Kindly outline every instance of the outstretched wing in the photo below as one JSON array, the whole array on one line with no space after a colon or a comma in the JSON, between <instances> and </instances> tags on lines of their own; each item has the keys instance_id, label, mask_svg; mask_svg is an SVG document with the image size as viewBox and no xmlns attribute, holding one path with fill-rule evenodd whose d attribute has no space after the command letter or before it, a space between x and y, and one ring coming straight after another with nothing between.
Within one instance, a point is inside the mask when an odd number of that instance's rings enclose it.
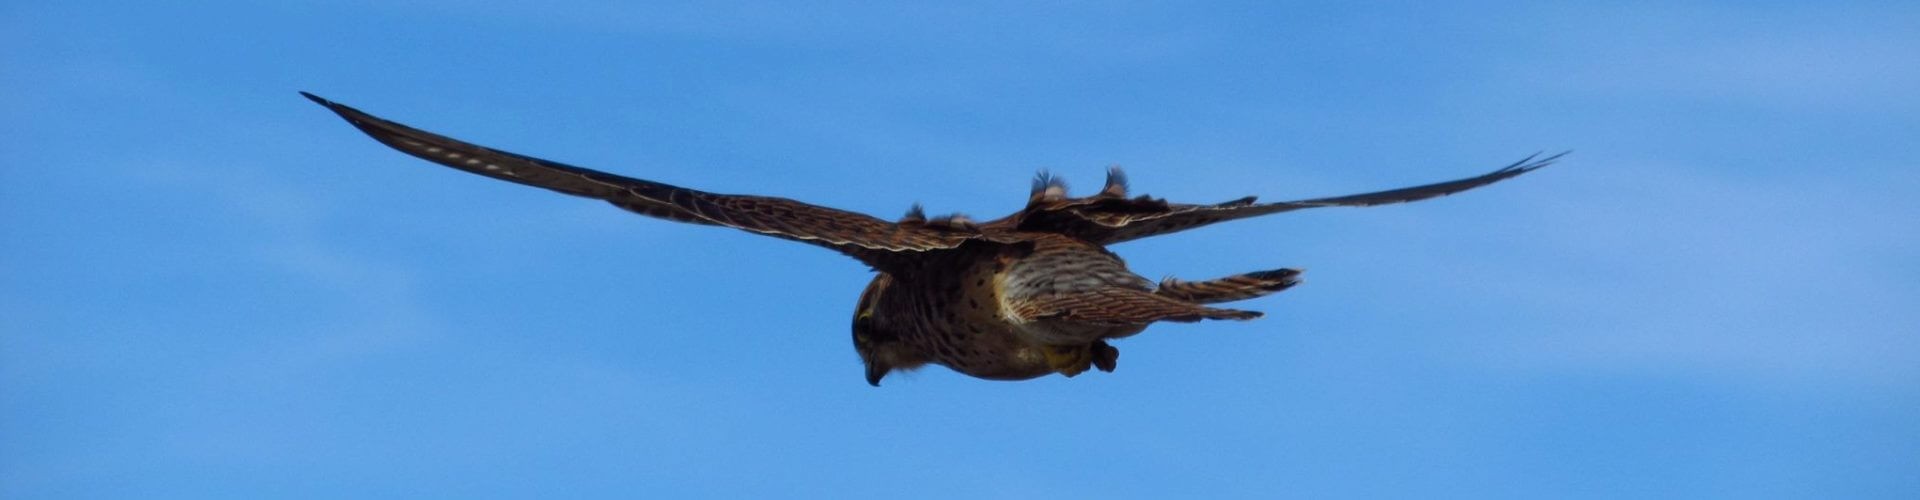
<instances>
[{"instance_id":1,"label":"outstretched wing","mask_svg":"<svg viewBox=\"0 0 1920 500\"><path fill-rule=\"evenodd\" d=\"M871 263L888 253L926 251L956 247L976 234L956 228L933 225L900 225L862 214L808 204L784 198L717 194L606 173L479 146L392 122L305 92L300 94L333 111L375 140L408 154L463 171L576 196L600 199L625 209L651 216L689 223L724 226L831 248Z\"/></svg>"},{"instance_id":2,"label":"outstretched wing","mask_svg":"<svg viewBox=\"0 0 1920 500\"><path fill-rule=\"evenodd\" d=\"M1219 222L1310 208L1338 206L1360 207L1409 202L1447 195L1476 188L1514 177L1550 165L1567 153L1562 153L1542 158L1535 155L1484 175L1463 179L1398 189L1353 195L1259 204L1251 197L1210 205L1176 204L1146 197L1127 199L1106 193L1092 197L1029 208L1020 225L1023 229L1060 231L1102 245L1116 243L1189 229Z\"/></svg>"}]
</instances>

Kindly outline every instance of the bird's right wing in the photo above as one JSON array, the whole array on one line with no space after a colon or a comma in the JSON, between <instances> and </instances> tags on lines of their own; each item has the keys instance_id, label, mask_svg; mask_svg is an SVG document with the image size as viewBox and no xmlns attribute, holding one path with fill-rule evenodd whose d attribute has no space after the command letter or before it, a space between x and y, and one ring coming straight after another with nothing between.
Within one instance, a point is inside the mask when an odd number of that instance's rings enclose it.
<instances>
[{"instance_id":1,"label":"bird's right wing","mask_svg":"<svg viewBox=\"0 0 1920 500\"><path fill-rule=\"evenodd\" d=\"M1411 187L1343 196L1257 204L1254 196L1216 204L1182 204L1146 197L1126 198L1104 192L1100 195L1048 204L1036 204L1023 212L1020 228L1032 230L1045 230L1070 234L1096 244L1106 245L1194 228L1215 223L1309 208L1342 206L1349 207L1373 206L1409 202L1444 196L1484 186L1520 175L1552 164L1566 153L1544 157L1531 156L1500 169L1479 176ZM1108 192L1119 193L1125 190L1110 187Z\"/></svg>"},{"instance_id":2,"label":"bird's right wing","mask_svg":"<svg viewBox=\"0 0 1920 500\"><path fill-rule=\"evenodd\" d=\"M572 195L600 199L630 211L682 222L731 227L751 232L828 247L871 263L887 253L924 251L953 248L978 234L954 227L891 223L871 216L774 197L717 194L613 174L483 147L389 121L302 91L302 95L331 110L374 139L407 154L470 173Z\"/></svg>"}]
</instances>

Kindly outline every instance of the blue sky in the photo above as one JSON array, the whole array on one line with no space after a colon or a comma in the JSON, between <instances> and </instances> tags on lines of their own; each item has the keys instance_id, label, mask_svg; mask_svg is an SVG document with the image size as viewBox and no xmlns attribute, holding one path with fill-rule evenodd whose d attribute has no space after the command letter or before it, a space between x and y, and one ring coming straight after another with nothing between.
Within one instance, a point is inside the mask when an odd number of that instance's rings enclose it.
<instances>
[{"instance_id":1,"label":"blue sky","mask_svg":"<svg viewBox=\"0 0 1920 500\"><path fill-rule=\"evenodd\" d=\"M830 497L1029 498L1301 497L1640 498L1920 498L1920 131L1920 9L1909 3L1621 3L1604 6L1301 4L967 6L459 2L37 2L0 6L0 253L0 498ZM852 306L867 270L832 252L738 232L644 219L598 204L451 171L389 151L294 93L302 89L407 123L508 150L714 191L775 194L892 218L913 203L990 218L1020 207L1032 172L1048 168L1091 190L1109 163L1128 167L1136 191L1188 202L1341 195L1478 174L1538 150L1576 149L1563 164L1479 191L1413 205L1297 212L1115 247L1141 275L1201 278L1284 266L1308 268L1305 286L1246 304L1270 314L1257 322L1160 325L1123 342L1119 372L1011 383L975 380L936 367L867 387L847 335Z\"/></svg>"}]
</instances>

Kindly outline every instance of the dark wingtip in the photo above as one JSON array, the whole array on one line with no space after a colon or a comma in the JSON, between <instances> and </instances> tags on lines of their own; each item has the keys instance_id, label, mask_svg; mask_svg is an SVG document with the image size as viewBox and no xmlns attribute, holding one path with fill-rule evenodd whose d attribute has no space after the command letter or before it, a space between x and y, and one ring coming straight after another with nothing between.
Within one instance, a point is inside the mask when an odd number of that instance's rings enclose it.
<instances>
[{"instance_id":1,"label":"dark wingtip","mask_svg":"<svg viewBox=\"0 0 1920 500\"><path fill-rule=\"evenodd\" d=\"M323 106L331 108L335 106L335 103L311 93L304 91L298 91L299 94L312 101Z\"/></svg>"},{"instance_id":2,"label":"dark wingtip","mask_svg":"<svg viewBox=\"0 0 1920 500\"><path fill-rule=\"evenodd\" d=\"M1285 268L1272 270L1262 271L1247 273L1247 276L1258 279L1267 280L1281 280L1298 276L1303 272L1299 269Z\"/></svg>"},{"instance_id":3,"label":"dark wingtip","mask_svg":"<svg viewBox=\"0 0 1920 500\"><path fill-rule=\"evenodd\" d=\"M1514 175L1528 172L1549 166L1571 153L1572 149L1541 158L1539 156L1545 152L1537 152L1502 169L1500 173L1510 173Z\"/></svg>"},{"instance_id":4,"label":"dark wingtip","mask_svg":"<svg viewBox=\"0 0 1920 500\"><path fill-rule=\"evenodd\" d=\"M334 102L306 91L299 91L300 95L324 107L359 127L363 121L364 114L358 110L346 105Z\"/></svg>"},{"instance_id":5,"label":"dark wingtip","mask_svg":"<svg viewBox=\"0 0 1920 500\"><path fill-rule=\"evenodd\" d=\"M372 116L350 106L334 102L311 93L299 90L299 94L329 110L354 127L384 143L396 134L395 128L405 129L402 125L394 124Z\"/></svg>"}]
</instances>

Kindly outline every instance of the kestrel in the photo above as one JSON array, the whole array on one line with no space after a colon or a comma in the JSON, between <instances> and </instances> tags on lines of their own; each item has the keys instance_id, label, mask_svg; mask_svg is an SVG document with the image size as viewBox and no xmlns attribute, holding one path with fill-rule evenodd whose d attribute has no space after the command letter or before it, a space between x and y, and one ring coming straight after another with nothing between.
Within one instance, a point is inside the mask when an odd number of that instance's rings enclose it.
<instances>
[{"instance_id":1,"label":"kestrel","mask_svg":"<svg viewBox=\"0 0 1920 500\"><path fill-rule=\"evenodd\" d=\"M1258 318L1262 313L1208 305L1254 298L1299 284L1299 270L1277 269L1196 282L1168 278L1156 284L1132 272L1107 245L1238 219L1317 207L1382 205L1439 197L1505 180L1551 164L1562 155L1526 159L1477 177L1366 194L1258 204L1253 196L1215 204L1181 204L1145 196L1128 198L1125 175L1117 168L1109 169L1104 189L1088 197L1070 197L1062 180L1042 174L1034 181L1025 209L982 224L960 215L928 218L917 205L897 222L777 197L717 194L597 171L479 146L399 124L302 92L378 141L407 154L470 173L607 202L635 213L676 221L733 228L828 248L855 258L877 272L858 300L852 327L854 347L865 366L865 381L875 386L892 371L937 364L976 378L1019 381L1057 373L1071 377L1092 368L1112 372L1119 353L1107 341L1137 334L1154 322Z\"/></svg>"}]
</instances>

